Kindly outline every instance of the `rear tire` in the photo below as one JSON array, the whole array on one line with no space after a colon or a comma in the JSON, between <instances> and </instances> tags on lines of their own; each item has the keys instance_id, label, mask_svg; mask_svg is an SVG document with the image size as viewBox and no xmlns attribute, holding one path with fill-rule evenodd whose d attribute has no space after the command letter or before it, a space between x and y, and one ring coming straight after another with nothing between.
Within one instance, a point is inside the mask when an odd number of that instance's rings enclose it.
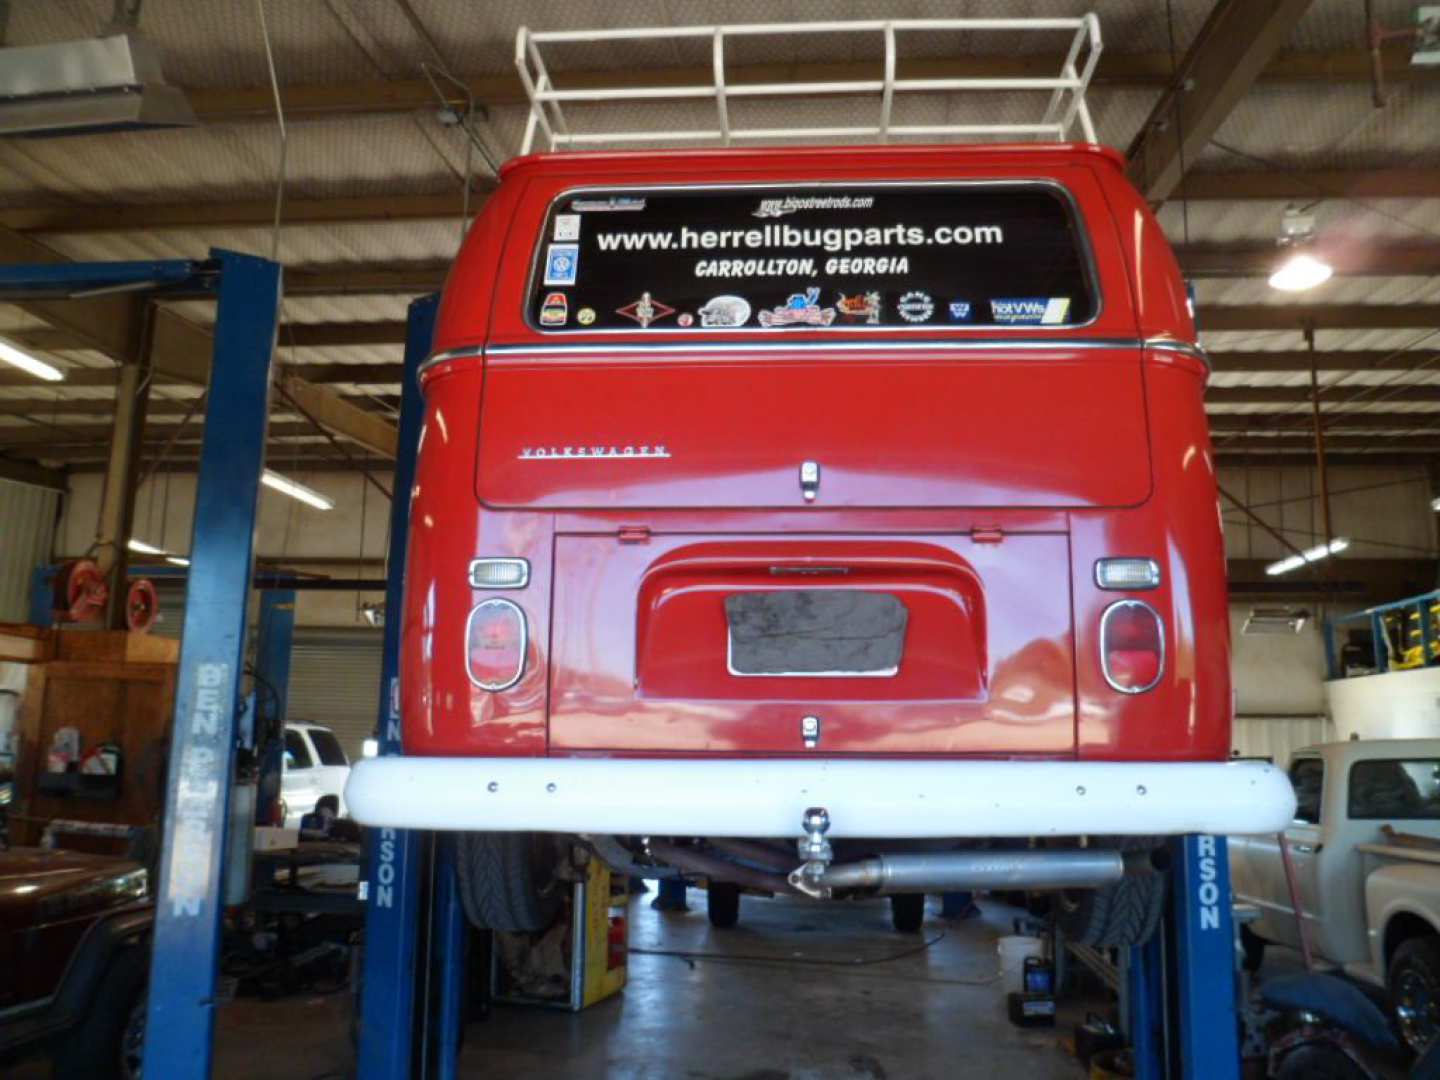
<instances>
[{"instance_id":1,"label":"rear tire","mask_svg":"<svg viewBox=\"0 0 1440 1080\"><path fill-rule=\"evenodd\" d=\"M1168 888L1168 875L1160 870L1126 875L1113 884L1098 889L1068 890L1056 894L1053 907L1059 928L1069 940L1096 948L1137 946L1146 943L1156 931L1164 911ZM1144 850L1137 844L1121 841L1121 850Z\"/></svg>"},{"instance_id":2,"label":"rear tire","mask_svg":"<svg viewBox=\"0 0 1440 1080\"><path fill-rule=\"evenodd\" d=\"M709 882L707 888L707 915L712 926L722 929L732 928L737 924L740 906L740 889L737 884L729 882Z\"/></svg>"},{"instance_id":3,"label":"rear tire","mask_svg":"<svg viewBox=\"0 0 1440 1080\"><path fill-rule=\"evenodd\" d=\"M147 949L138 943L121 950L109 964L82 1021L59 1037L53 1055L53 1076L58 1080L83 1077L87 1080L139 1080L139 1051L143 1043L147 964Z\"/></svg>"},{"instance_id":4,"label":"rear tire","mask_svg":"<svg viewBox=\"0 0 1440 1080\"><path fill-rule=\"evenodd\" d=\"M1326 1043L1304 1044L1287 1051L1281 1059L1273 1075L1275 1080L1367 1080L1371 1074L1359 1066L1339 1047Z\"/></svg>"},{"instance_id":5,"label":"rear tire","mask_svg":"<svg viewBox=\"0 0 1440 1080\"><path fill-rule=\"evenodd\" d=\"M1427 936L1407 939L1395 951L1388 966L1387 988L1403 1040L1412 1053L1421 1055L1440 1031L1440 938Z\"/></svg>"},{"instance_id":6,"label":"rear tire","mask_svg":"<svg viewBox=\"0 0 1440 1080\"><path fill-rule=\"evenodd\" d=\"M925 916L925 893L911 893L909 894L894 894L890 896L892 923L897 932L908 934L920 932Z\"/></svg>"},{"instance_id":7,"label":"rear tire","mask_svg":"<svg viewBox=\"0 0 1440 1080\"><path fill-rule=\"evenodd\" d=\"M549 928L561 907L568 885L559 877L560 852L555 836L538 833L461 833L457 839L456 872L463 905L470 922L479 929L506 932L538 932Z\"/></svg>"}]
</instances>

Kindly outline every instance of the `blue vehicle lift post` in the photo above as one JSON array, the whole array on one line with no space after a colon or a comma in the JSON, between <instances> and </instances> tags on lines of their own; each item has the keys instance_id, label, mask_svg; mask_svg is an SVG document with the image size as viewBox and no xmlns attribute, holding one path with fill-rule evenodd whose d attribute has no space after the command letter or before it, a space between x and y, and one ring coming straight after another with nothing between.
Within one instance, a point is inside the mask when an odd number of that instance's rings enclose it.
<instances>
[{"instance_id":1,"label":"blue vehicle lift post","mask_svg":"<svg viewBox=\"0 0 1440 1080\"><path fill-rule=\"evenodd\" d=\"M1128 1033L1134 1054L1136 1080L1239 1080L1239 1004L1237 996L1236 943L1232 915L1226 838L1220 836L1188 835L1170 840L1171 889L1161 930L1147 945L1130 950L1127 967Z\"/></svg>"},{"instance_id":2,"label":"blue vehicle lift post","mask_svg":"<svg viewBox=\"0 0 1440 1080\"><path fill-rule=\"evenodd\" d=\"M428 837L416 831L382 828L372 831L365 880L366 919L358 1073L361 1080L382 1080L412 1076L453 1076L460 1035L466 930L453 870L454 846L447 837ZM409 492L413 486L423 407L418 380L418 369L429 353L439 297L430 296L414 300L409 309L392 510L378 733L380 755L402 753L398 677L404 577L408 536Z\"/></svg>"},{"instance_id":3,"label":"blue vehicle lift post","mask_svg":"<svg viewBox=\"0 0 1440 1080\"><path fill-rule=\"evenodd\" d=\"M0 266L0 291L53 293L62 297L115 285L179 295L217 294L218 309L196 500L190 574L176 692L152 958L145 1054L146 1075L203 1078L210 1072L221 920L221 887L239 703L257 502L267 427L271 363L278 326L281 268L269 260L218 250L206 261L177 260L110 263L71 263ZM33 607L41 607L38 581Z\"/></svg>"}]
</instances>

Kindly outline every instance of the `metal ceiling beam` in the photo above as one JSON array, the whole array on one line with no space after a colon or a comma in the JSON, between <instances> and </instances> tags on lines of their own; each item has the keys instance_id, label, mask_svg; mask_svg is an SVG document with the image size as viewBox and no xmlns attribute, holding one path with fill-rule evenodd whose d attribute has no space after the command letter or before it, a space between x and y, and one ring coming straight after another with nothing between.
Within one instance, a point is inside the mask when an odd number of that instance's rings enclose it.
<instances>
[{"instance_id":1,"label":"metal ceiling beam","mask_svg":"<svg viewBox=\"0 0 1440 1080\"><path fill-rule=\"evenodd\" d=\"M1263 468L1289 468L1314 469L1316 462L1312 444L1308 452L1258 453L1232 453L1223 445L1216 447L1215 454L1217 466L1226 469ZM1327 463L1331 468L1356 467L1412 468L1425 465L1432 459L1420 454L1404 454L1383 451L1371 453L1327 453Z\"/></svg>"},{"instance_id":2,"label":"metal ceiling beam","mask_svg":"<svg viewBox=\"0 0 1440 1080\"><path fill-rule=\"evenodd\" d=\"M433 109L439 103L428 80L411 79L286 86L280 89L286 115L293 118L355 115ZM913 59L901 63L898 73L901 78L985 78L1052 77L1065 60L1059 53L1034 56L965 56L937 59ZM1370 82L1370 54L1362 49L1277 55L1258 75L1263 82ZM185 91L194 111L204 124L269 120L275 112L268 84L241 88L195 88ZM879 77L877 61L748 65L733 68L732 83L852 81ZM1091 85L1140 88L1165 87L1171 74L1171 59L1166 53L1121 53L1104 51ZM466 79L475 100L489 107L524 105L527 100L517 77L510 72ZM636 84L634 70L565 71L559 78L565 89L602 89ZM1410 66L1408 47L1397 43L1382 50L1387 83L1435 80L1437 71ZM708 84L714 74L708 66L660 68L643 74L647 85L667 87ZM454 104L463 104L463 99L449 87Z\"/></svg>"},{"instance_id":3,"label":"metal ceiling beam","mask_svg":"<svg viewBox=\"0 0 1440 1080\"><path fill-rule=\"evenodd\" d=\"M1332 388L1322 388L1320 400L1329 409L1364 409L1388 402L1440 404L1440 385L1393 385L1380 389L1348 384L1343 384ZM1204 395L1208 404L1308 404L1311 399L1309 386L1289 387L1209 387ZM1387 395L1379 402L1380 395Z\"/></svg>"},{"instance_id":4,"label":"metal ceiling beam","mask_svg":"<svg viewBox=\"0 0 1440 1080\"><path fill-rule=\"evenodd\" d=\"M32 462L0 457L0 480L9 481L56 490L63 492L68 490L67 476L65 472L44 467ZM98 471L103 471L104 463L97 461Z\"/></svg>"},{"instance_id":5,"label":"metal ceiling beam","mask_svg":"<svg viewBox=\"0 0 1440 1080\"><path fill-rule=\"evenodd\" d=\"M1200 331L1300 330L1308 324L1319 330L1352 329L1431 329L1440 327L1440 304L1406 304L1384 305L1350 304L1310 305L1210 305L1200 304L1196 313Z\"/></svg>"},{"instance_id":6,"label":"metal ceiling beam","mask_svg":"<svg viewBox=\"0 0 1440 1080\"><path fill-rule=\"evenodd\" d=\"M1440 198L1440 169L1412 168L1367 170L1321 170L1287 169L1189 173L1171 197L1198 201L1286 201L1320 198ZM244 227L269 227L273 221L274 201L268 198L208 202L194 199L170 203L69 205L0 208L0 226L24 233L108 233L179 229L202 230ZM458 218L462 208L459 191L437 194L396 193L384 196L297 198L285 201L285 222L290 227L368 224ZM471 202L472 212L482 202L481 196Z\"/></svg>"},{"instance_id":7,"label":"metal ceiling beam","mask_svg":"<svg viewBox=\"0 0 1440 1080\"><path fill-rule=\"evenodd\" d=\"M34 207L0 209L0 225L18 232L63 233L76 232L97 233L256 226L268 228L273 224L274 198L210 202L193 200L170 203ZM443 219L460 215L463 206L459 190L438 194L398 194L387 196L304 198L286 199L283 218L287 226L344 224Z\"/></svg>"},{"instance_id":8,"label":"metal ceiling beam","mask_svg":"<svg viewBox=\"0 0 1440 1080\"><path fill-rule=\"evenodd\" d=\"M1376 436L1344 436L1326 439L1327 451L1371 451L1395 454L1422 455L1440 455L1440 430L1434 435L1423 438L1384 437ZM1249 454L1253 460L1271 452L1310 452L1309 463L1315 465L1313 436L1257 436L1241 438L1229 437L1217 442L1215 449L1228 455Z\"/></svg>"},{"instance_id":9,"label":"metal ceiling beam","mask_svg":"<svg viewBox=\"0 0 1440 1080\"><path fill-rule=\"evenodd\" d=\"M1327 243L1317 242L1311 250L1325 258L1338 275L1402 276L1440 276L1440 243ZM1277 267L1284 254L1273 242L1258 244L1203 244L1177 245L1175 250L1186 278L1215 279L1266 277Z\"/></svg>"},{"instance_id":10,"label":"metal ceiling beam","mask_svg":"<svg viewBox=\"0 0 1440 1080\"><path fill-rule=\"evenodd\" d=\"M112 430L109 424L78 423L51 427L44 425L0 425L0 447L36 447L58 452L82 448L88 451L93 447L108 453ZM269 435L275 439L299 437L321 436L307 421L288 421L269 424ZM153 449L162 448L173 431L174 424L147 425L143 445ZM205 426L200 423L193 423L180 433L177 445L191 441L197 449ZM51 456L40 452L41 457Z\"/></svg>"},{"instance_id":11,"label":"metal ceiling beam","mask_svg":"<svg viewBox=\"0 0 1440 1080\"><path fill-rule=\"evenodd\" d=\"M1410 369L1432 357L1440 357L1440 346L1432 350L1422 348L1411 350L1338 350L1318 351L1313 356L1314 365L1321 371L1393 371ZM1208 354L1215 373L1267 373L1309 372L1312 364L1312 353L1297 351L1265 352L1261 351L1218 350Z\"/></svg>"},{"instance_id":12,"label":"metal ceiling beam","mask_svg":"<svg viewBox=\"0 0 1440 1080\"><path fill-rule=\"evenodd\" d=\"M1407 432L1421 431L1440 436L1440 412L1401 413L1393 412L1326 412L1321 414L1323 426L1328 431L1361 430ZM1213 414L1208 417L1211 432L1264 434L1268 432L1281 432L1313 435L1313 417L1308 413L1291 413Z\"/></svg>"},{"instance_id":13,"label":"metal ceiling beam","mask_svg":"<svg viewBox=\"0 0 1440 1080\"><path fill-rule=\"evenodd\" d=\"M1335 199L1431 198L1440 196L1440 169L1402 168L1363 170L1277 169L1228 172L1188 172L1172 197L1200 201L1251 201L1256 200L1285 202L1298 199L1330 198Z\"/></svg>"},{"instance_id":14,"label":"metal ceiling beam","mask_svg":"<svg viewBox=\"0 0 1440 1080\"><path fill-rule=\"evenodd\" d=\"M1218 0L1175 72L1174 76L1127 151L1129 178L1151 203L1161 203L1174 193L1190 163L1195 161L1239 101L1287 41L1312 0L1271 0L1267 4L1248 0Z\"/></svg>"}]
</instances>

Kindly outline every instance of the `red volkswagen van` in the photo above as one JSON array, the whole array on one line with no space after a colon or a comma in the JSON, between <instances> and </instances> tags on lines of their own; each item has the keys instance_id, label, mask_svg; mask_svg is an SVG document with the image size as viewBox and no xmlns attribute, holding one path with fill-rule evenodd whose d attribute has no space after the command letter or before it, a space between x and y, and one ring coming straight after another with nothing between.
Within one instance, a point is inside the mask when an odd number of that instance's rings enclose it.
<instances>
[{"instance_id":1,"label":"red volkswagen van","mask_svg":"<svg viewBox=\"0 0 1440 1080\"><path fill-rule=\"evenodd\" d=\"M1284 775L1262 764L1228 764L1231 709L1224 551L1213 458L1201 399L1208 373L1173 252L1114 152L1087 144L540 154L512 161L473 227L445 288L433 352L422 373L426 407L411 513L400 682L405 754L357 765L346 800L366 824L462 831L461 885L472 920L502 930L543 926L577 841L623 872L707 877L717 923L733 922L738 888L834 897L894 893L897 922L914 922L916 896L956 888L1057 888L1071 933L1099 945L1143 940L1161 910L1162 879L1144 853L1168 833L1276 831L1294 804Z\"/></svg>"}]
</instances>

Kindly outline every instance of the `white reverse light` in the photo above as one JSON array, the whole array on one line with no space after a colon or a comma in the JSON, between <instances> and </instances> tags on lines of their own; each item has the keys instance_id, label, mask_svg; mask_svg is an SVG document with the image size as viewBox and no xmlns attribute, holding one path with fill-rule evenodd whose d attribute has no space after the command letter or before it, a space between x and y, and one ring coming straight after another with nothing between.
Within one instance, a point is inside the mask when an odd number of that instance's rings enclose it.
<instances>
[{"instance_id":1,"label":"white reverse light","mask_svg":"<svg viewBox=\"0 0 1440 1080\"><path fill-rule=\"evenodd\" d=\"M378 740L374 738L365 738L362 744L362 756L368 758L378 756L379 748Z\"/></svg>"},{"instance_id":2,"label":"white reverse light","mask_svg":"<svg viewBox=\"0 0 1440 1080\"><path fill-rule=\"evenodd\" d=\"M132 537L127 542L127 548L133 552L146 555L159 556L163 556L166 554L164 550L158 547Z\"/></svg>"},{"instance_id":3,"label":"white reverse light","mask_svg":"<svg viewBox=\"0 0 1440 1080\"><path fill-rule=\"evenodd\" d=\"M283 476L271 470L265 469L261 478L264 485L298 500L317 509L327 511L334 508L334 501L328 497L301 483Z\"/></svg>"},{"instance_id":4,"label":"white reverse light","mask_svg":"<svg viewBox=\"0 0 1440 1080\"><path fill-rule=\"evenodd\" d=\"M63 381L64 375L59 369L26 353L5 342L0 341L0 361L25 371L47 381Z\"/></svg>"},{"instance_id":5,"label":"white reverse light","mask_svg":"<svg viewBox=\"0 0 1440 1080\"><path fill-rule=\"evenodd\" d=\"M1277 269L1269 276L1269 286L1280 291L1295 292L1304 291L1315 287L1327 281L1334 273L1331 265L1311 255L1301 252L1292 255Z\"/></svg>"},{"instance_id":6,"label":"white reverse light","mask_svg":"<svg viewBox=\"0 0 1440 1080\"><path fill-rule=\"evenodd\" d=\"M1318 561L1348 548L1350 541L1342 537L1333 539L1328 545L1323 544L1307 549L1300 553L1272 563L1266 567L1266 574L1273 576L1282 575L1307 564Z\"/></svg>"}]
</instances>

